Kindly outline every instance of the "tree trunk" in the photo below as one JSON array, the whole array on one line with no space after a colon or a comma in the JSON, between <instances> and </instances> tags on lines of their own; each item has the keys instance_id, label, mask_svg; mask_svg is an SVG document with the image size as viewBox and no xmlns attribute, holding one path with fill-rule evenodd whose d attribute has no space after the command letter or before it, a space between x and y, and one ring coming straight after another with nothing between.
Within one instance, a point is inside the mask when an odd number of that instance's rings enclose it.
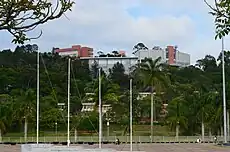
<instances>
[{"instance_id":1,"label":"tree trunk","mask_svg":"<svg viewBox=\"0 0 230 152\"><path fill-rule=\"evenodd\" d=\"M221 137L223 137L223 129L222 125L220 130L221 134Z\"/></svg>"},{"instance_id":2,"label":"tree trunk","mask_svg":"<svg viewBox=\"0 0 230 152\"><path fill-rule=\"evenodd\" d=\"M26 143L27 139L27 134L28 122L26 121L28 121L26 117L25 116L24 129L24 139Z\"/></svg>"},{"instance_id":3,"label":"tree trunk","mask_svg":"<svg viewBox=\"0 0 230 152\"><path fill-rule=\"evenodd\" d=\"M205 128L204 123L202 119L201 130L202 128L202 141L204 141L204 136L205 130L204 126Z\"/></svg>"},{"instance_id":4,"label":"tree trunk","mask_svg":"<svg viewBox=\"0 0 230 152\"><path fill-rule=\"evenodd\" d=\"M210 129L209 127L209 137L212 137L211 127Z\"/></svg>"},{"instance_id":5,"label":"tree trunk","mask_svg":"<svg viewBox=\"0 0 230 152\"><path fill-rule=\"evenodd\" d=\"M0 128L0 144L2 141L2 130Z\"/></svg>"},{"instance_id":6,"label":"tree trunk","mask_svg":"<svg viewBox=\"0 0 230 152\"><path fill-rule=\"evenodd\" d=\"M179 129L180 127L178 123L176 126L176 139L178 142L179 133Z\"/></svg>"}]
</instances>

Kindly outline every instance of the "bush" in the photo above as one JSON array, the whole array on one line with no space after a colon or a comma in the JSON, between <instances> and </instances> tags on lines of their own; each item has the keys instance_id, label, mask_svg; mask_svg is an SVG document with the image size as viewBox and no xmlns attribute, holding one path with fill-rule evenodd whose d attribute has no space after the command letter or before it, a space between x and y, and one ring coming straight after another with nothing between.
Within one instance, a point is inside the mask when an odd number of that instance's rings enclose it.
<instances>
[{"instance_id":1,"label":"bush","mask_svg":"<svg viewBox=\"0 0 230 152\"><path fill-rule=\"evenodd\" d=\"M83 116L81 116L83 117L79 119L81 119L78 126L77 127L78 130L86 130L91 132L93 131L97 131L99 127L98 114L96 112L92 112L92 113L87 114Z\"/></svg>"}]
</instances>

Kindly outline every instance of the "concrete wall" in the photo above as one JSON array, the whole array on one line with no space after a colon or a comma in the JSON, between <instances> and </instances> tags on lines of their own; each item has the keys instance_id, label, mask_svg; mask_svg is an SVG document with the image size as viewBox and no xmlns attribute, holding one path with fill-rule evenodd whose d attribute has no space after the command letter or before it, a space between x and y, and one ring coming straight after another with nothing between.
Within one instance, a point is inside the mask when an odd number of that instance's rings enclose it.
<instances>
[{"instance_id":1,"label":"concrete wall","mask_svg":"<svg viewBox=\"0 0 230 152\"><path fill-rule=\"evenodd\" d=\"M109 149L107 148L108 149L103 148L103 149L96 148L92 149L88 148L84 148L80 146L69 146L71 147L63 146L57 146L50 144L28 144L24 145L21 145L21 152L93 152L91 151L98 152L115 152L117 151L113 149Z\"/></svg>"},{"instance_id":2,"label":"concrete wall","mask_svg":"<svg viewBox=\"0 0 230 152\"><path fill-rule=\"evenodd\" d=\"M109 69L112 69L115 63L116 64L118 62L123 64L126 73L129 73L130 67L134 66L137 62L137 57L97 57L93 58L79 58L83 60L88 60L89 66L90 69L94 64L96 61L100 68L101 66L102 68L107 74L109 73Z\"/></svg>"}]
</instances>

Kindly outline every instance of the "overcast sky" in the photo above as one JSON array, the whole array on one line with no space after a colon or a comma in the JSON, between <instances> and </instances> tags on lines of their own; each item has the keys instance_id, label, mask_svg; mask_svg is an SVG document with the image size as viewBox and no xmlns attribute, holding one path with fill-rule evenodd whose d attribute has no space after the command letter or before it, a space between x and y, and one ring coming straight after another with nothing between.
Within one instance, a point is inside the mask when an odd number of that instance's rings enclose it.
<instances>
[{"instance_id":1,"label":"overcast sky","mask_svg":"<svg viewBox=\"0 0 230 152\"><path fill-rule=\"evenodd\" d=\"M133 46L139 42L143 42L148 47L159 46L164 47L167 45L178 45L178 50L191 54L191 62L194 63L198 59L203 58L207 53L218 57L221 47L221 41L214 41L214 28L213 17L208 12L209 10L203 1L204 0L76 0L73 11L66 14L70 20L64 17L41 26L31 34L35 36L39 34L39 30L43 29L43 34L40 39L32 41L31 43L37 43L41 51L51 51L52 47L70 47L75 44L79 44L92 47L96 50L103 50L105 53L115 49L127 51L128 55L131 55ZM11 35L4 31L0 31L0 49L11 48L16 47L11 42L12 38ZM230 47L229 43L230 39L226 37L226 50Z\"/></svg>"}]
</instances>

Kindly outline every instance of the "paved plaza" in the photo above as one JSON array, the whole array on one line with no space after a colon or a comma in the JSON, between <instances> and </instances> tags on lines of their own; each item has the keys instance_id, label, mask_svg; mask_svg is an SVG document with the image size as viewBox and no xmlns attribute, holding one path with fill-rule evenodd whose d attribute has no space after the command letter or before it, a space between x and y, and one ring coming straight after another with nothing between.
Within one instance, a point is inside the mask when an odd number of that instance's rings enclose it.
<instances>
[{"instance_id":1,"label":"paved plaza","mask_svg":"<svg viewBox=\"0 0 230 152\"><path fill-rule=\"evenodd\" d=\"M133 144L133 151L137 151L156 152L230 152L230 147L221 147L215 146L212 144L184 144L180 143L182 144ZM20 152L20 145L0 145L0 152ZM129 151L129 145L125 144L119 145L110 144L106 144L102 146L105 148L113 148L117 150L118 151ZM99 146L97 145L82 145L86 148L96 148Z\"/></svg>"}]
</instances>

